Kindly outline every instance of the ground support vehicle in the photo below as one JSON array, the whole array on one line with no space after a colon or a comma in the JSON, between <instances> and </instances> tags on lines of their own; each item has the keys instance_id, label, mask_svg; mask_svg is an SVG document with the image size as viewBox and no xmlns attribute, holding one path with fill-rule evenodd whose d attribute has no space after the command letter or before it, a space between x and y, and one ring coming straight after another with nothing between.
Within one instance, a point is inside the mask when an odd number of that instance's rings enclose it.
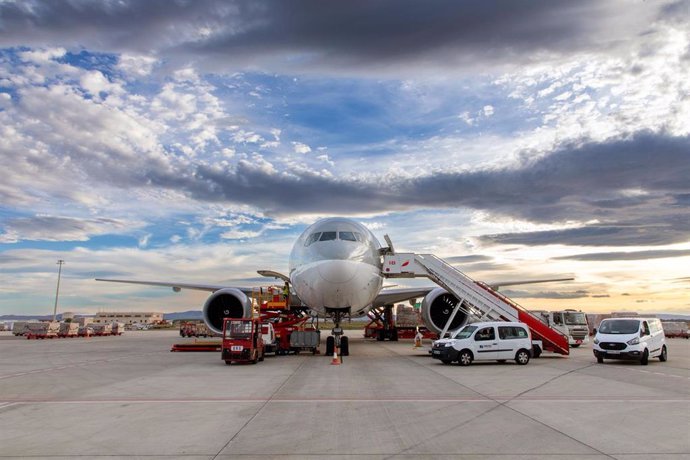
<instances>
[{"instance_id":1,"label":"ground support vehicle","mask_svg":"<svg viewBox=\"0 0 690 460\"><path fill-rule=\"evenodd\" d=\"M320 331L316 330L294 330L290 335L290 349L296 353L303 351L311 352L313 354L319 354L320 335Z\"/></svg>"},{"instance_id":2,"label":"ground support vehicle","mask_svg":"<svg viewBox=\"0 0 690 460\"><path fill-rule=\"evenodd\" d=\"M125 324L123 323L117 322L113 322L111 326L111 334L115 336L119 336L123 334L125 330Z\"/></svg>"},{"instance_id":3,"label":"ground support vehicle","mask_svg":"<svg viewBox=\"0 0 690 460\"><path fill-rule=\"evenodd\" d=\"M434 342L432 349L432 358L440 360L443 364L449 364L455 361L465 367L475 361L495 360L501 362L513 360L518 364L524 365L528 363L532 354L532 343L530 331L526 324L518 322L477 322L465 326L457 331L449 339L440 339Z\"/></svg>"},{"instance_id":4,"label":"ground support vehicle","mask_svg":"<svg viewBox=\"0 0 690 460\"><path fill-rule=\"evenodd\" d=\"M87 325L83 326L79 326L78 331L78 336L81 337L89 337L94 334L93 333L93 329L90 325Z\"/></svg>"},{"instance_id":5,"label":"ground support vehicle","mask_svg":"<svg viewBox=\"0 0 690 460\"><path fill-rule=\"evenodd\" d=\"M267 323L263 323L261 326L261 331L264 344L265 353L276 353L278 344L276 339L275 330L271 322Z\"/></svg>"},{"instance_id":6,"label":"ground support vehicle","mask_svg":"<svg viewBox=\"0 0 690 460\"><path fill-rule=\"evenodd\" d=\"M688 323L681 321L662 321L662 325L664 333L667 338L683 338L688 339L690 336L688 329Z\"/></svg>"},{"instance_id":7,"label":"ground support vehicle","mask_svg":"<svg viewBox=\"0 0 690 460\"><path fill-rule=\"evenodd\" d=\"M576 348L581 345L589 343L589 329L587 319L585 313L571 309L567 309L560 311L530 310L531 313L547 325L567 336L570 347Z\"/></svg>"},{"instance_id":8,"label":"ground support vehicle","mask_svg":"<svg viewBox=\"0 0 690 460\"><path fill-rule=\"evenodd\" d=\"M468 320L476 318L480 321L504 321L525 323L529 328L533 338L542 341L544 349L564 355L569 355L568 337L548 326L521 306L487 284L472 279L452 265L432 254L394 253L391 244L383 256L383 265L382 274L387 278L411 278L424 277L430 279L440 286L438 289L452 295L457 301L445 311L443 328L429 316L430 309L423 309L425 324L435 324L440 330L440 338L450 331L454 330L453 322L458 312L462 312L461 319Z\"/></svg>"},{"instance_id":9,"label":"ground support vehicle","mask_svg":"<svg viewBox=\"0 0 690 460\"><path fill-rule=\"evenodd\" d=\"M261 333L261 320L258 318L225 318L223 326L222 359L229 365L233 363L250 363L254 364L264 360L264 345Z\"/></svg>"},{"instance_id":10,"label":"ground support vehicle","mask_svg":"<svg viewBox=\"0 0 690 460\"><path fill-rule=\"evenodd\" d=\"M23 336L25 332L25 328L26 322L24 321L15 321L12 325L12 332L14 336Z\"/></svg>"},{"instance_id":11,"label":"ground support vehicle","mask_svg":"<svg viewBox=\"0 0 690 460\"><path fill-rule=\"evenodd\" d=\"M214 337L215 335L208 327L205 323L201 322L196 322L188 321L180 324L180 337Z\"/></svg>"},{"instance_id":12,"label":"ground support vehicle","mask_svg":"<svg viewBox=\"0 0 690 460\"><path fill-rule=\"evenodd\" d=\"M266 328L269 324L273 329L274 343L264 342L268 345L266 352L274 351L276 355L284 355L290 353L297 353L301 350L305 349L319 354L318 343L315 350L310 346L302 346L306 339L301 338L295 342L300 346L293 346L291 336L295 332L314 330L318 331L318 319L315 327L309 329L304 327L308 320L312 319L304 308L291 307L285 296L273 294L268 288L265 294L258 294L254 299L260 306L259 311L264 330L264 339L270 339L270 333Z\"/></svg>"},{"instance_id":13,"label":"ground support vehicle","mask_svg":"<svg viewBox=\"0 0 690 460\"><path fill-rule=\"evenodd\" d=\"M593 351L598 363L603 363L605 359L628 360L637 360L643 365L647 365L649 358L657 358L664 363L667 359L667 350L664 332L661 322L658 318L630 317L628 318L611 318L603 320L600 324L593 341Z\"/></svg>"},{"instance_id":14,"label":"ground support vehicle","mask_svg":"<svg viewBox=\"0 0 690 460\"><path fill-rule=\"evenodd\" d=\"M52 322L28 323L26 325L26 329L25 336L29 339L36 339L57 338L60 330L60 323L50 321Z\"/></svg>"},{"instance_id":15,"label":"ground support vehicle","mask_svg":"<svg viewBox=\"0 0 690 460\"><path fill-rule=\"evenodd\" d=\"M58 336L61 338L74 337L78 337L79 327L79 323L66 322L62 322L64 323L60 323L60 327L59 329Z\"/></svg>"},{"instance_id":16,"label":"ground support vehicle","mask_svg":"<svg viewBox=\"0 0 690 460\"><path fill-rule=\"evenodd\" d=\"M112 324L92 324L91 326L93 331L92 335L95 336L110 336L112 333Z\"/></svg>"},{"instance_id":17,"label":"ground support vehicle","mask_svg":"<svg viewBox=\"0 0 690 460\"><path fill-rule=\"evenodd\" d=\"M389 340L390 341L396 341L401 338L404 339L414 339L416 335L418 326L401 326L397 325L393 317L391 304L378 308L373 308L367 314L371 321L364 327L364 338L373 338L379 341ZM434 340L438 338L438 334L428 330L425 326L419 326L419 331L421 332L424 339Z\"/></svg>"}]
</instances>

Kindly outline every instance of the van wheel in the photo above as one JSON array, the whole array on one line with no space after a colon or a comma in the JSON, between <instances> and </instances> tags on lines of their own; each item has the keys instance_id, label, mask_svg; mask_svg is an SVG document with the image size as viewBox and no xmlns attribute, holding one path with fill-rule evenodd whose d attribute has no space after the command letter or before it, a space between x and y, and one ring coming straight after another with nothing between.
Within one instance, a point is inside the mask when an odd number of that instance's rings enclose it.
<instances>
[{"instance_id":1,"label":"van wheel","mask_svg":"<svg viewBox=\"0 0 690 460\"><path fill-rule=\"evenodd\" d=\"M521 365L525 365L529 362L530 358L529 352L527 350L521 349L516 354L515 359L516 363Z\"/></svg>"},{"instance_id":2,"label":"van wheel","mask_svg":"<svg viewBox=\"0 0 690 460\"><path fill-rule=\"evenodd\" d=\"M645 349L641 359L640 362L641 365L646 365L648 364L649 354L648 350L646 349Z\"/></svg>"},{"instance_id":3,"label":"van wheel","mask_svg":"<svg viewBox=\"0 0 690 460\"><path fill-rule=\"evenodd\" d=\"M667 360L667 349L665 345L662 348L661 354L659 356L659 360L662 362L666 362Z\"/></svg>"},{"instance_id":4,"label":"van wheel","mask_svg":"<svg viewBox=\"0 0 690 460\"><path fill-rule=\"evenodd\" d=\"M600 354L598 354L597 357L597 362L600 364L604 363L604 359L602 355Z\"/></svg>"},{"instance_id":5,"label":"van wheel","mask_svg":"<svg viewBox=\"0 0 690 460\"><path fill-rule=\"evenodd\" d=\"M463 366L467 366L471 364L473 360L473 358L472 353L468 350L465 350L461 351L458 357L458 361L459 365Z\"/></svg>"}]
</instances>

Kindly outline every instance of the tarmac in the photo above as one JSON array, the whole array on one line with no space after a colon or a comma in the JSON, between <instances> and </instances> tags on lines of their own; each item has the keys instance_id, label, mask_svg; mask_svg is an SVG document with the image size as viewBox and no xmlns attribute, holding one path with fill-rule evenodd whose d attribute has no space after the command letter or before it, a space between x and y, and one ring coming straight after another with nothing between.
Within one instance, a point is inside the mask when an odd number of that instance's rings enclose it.
<instances>
[{"instance_id":1,"label":"tarmac","mask_svg":"<svg viewBox=\"0 0 690 460\"><path fill-rule=\"evenodd\" d=\"M428 346L415 350L411 341L377 342L360 338L357 331L350 331L350 354L340 366L331 365L332 356L312 355L267 356L264 363L226 366L218 353L170 353L171 344L184 341L173 331L133 331L119 337L28 340L0 332L0 458L215 459L484 459L576 459L665 460L690 458L690 339L668 339L669 359L665 364L653 359L647 367L631 362L596 363L590 345L572 350L569 357L545 354L523 367L514 363L474 363L470 366L444 365L428 356Z\"/></svg>"}]
</instances>

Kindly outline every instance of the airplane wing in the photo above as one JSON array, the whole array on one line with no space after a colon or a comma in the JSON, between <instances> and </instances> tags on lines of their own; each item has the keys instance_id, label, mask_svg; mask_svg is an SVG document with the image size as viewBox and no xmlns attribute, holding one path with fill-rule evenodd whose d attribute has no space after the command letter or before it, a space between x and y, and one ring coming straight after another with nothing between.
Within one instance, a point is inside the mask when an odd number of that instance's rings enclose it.
<instances>
[{"instance_id":1,"label":"airplane wing","mask_svg":"<svg viewBox=\"0 0 690 460\"><path fill-rule=\"evenodd\" d=\"M426 296L430 292L439 286L431 286L433 287L411 288L399 288L383 289L378 295L371 305L375 308L417 298Z\"/></svg>"},{"instance_id":2,"label":"airplane wing","mask_svg":"<svg viewBox=\"0 0 690 460\"><path fill-rule=\"evenodd\" d=\"M375 308L387 305L391 305L397 302L401 302L425 296L434 289L440 286L431 286L433 287L409 288L384 288L375 299L372 305ZM552 279L528 280L511 281L491 283L484 283L496 291L503 286L508 286L563 281L570 281L575 278L556 278Z\"/></svg>"},{"instance_id":3,"label":"airplane wing","mask_svg":"<svg viewBox=\"0 0 690 460\"><path fill-rule=\"evenodd\" d=\"M221 289L233 287L240 290L246 295L252 295L252 288L231 286L225 285L203 284L186 283L164 282L154 281L132 280L106 279L96 279L96 281L112 282L119 283L134 284L156 286L171 287L175 292L179 292L182 289L186 289L199 290L213 292L217 291Z\"/></svg>"}]
</instances>

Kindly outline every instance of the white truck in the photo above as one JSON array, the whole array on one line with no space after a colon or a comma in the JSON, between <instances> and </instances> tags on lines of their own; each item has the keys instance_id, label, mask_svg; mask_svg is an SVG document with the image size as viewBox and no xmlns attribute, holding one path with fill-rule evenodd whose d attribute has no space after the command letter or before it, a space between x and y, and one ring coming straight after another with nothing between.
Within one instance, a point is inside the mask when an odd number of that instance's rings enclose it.
<instances>
[{"instance_id":1,"label":"white truck","mask_svg":"<svg viewBox=\"0 0 690 460\"><path fill-rule=\"evenodd\" d=\"M585 313L572 309L557 311L533 310L529 311L550 327L559 331L568 337L570 347L576 348L583 344L589 343L589 330Z\"/></svg>"},{"instance_id":2,"label":"white truck","mask_svg":"<svg viewBox=\"0 0 690 460\"><path fill-rule=\"evenodd\" d=\"M264 353L275 353L277 350L277 342L274 328L272 323L262 323L261 326L261 331L262 337L264 344Z\"/></svg>"}]
</instances>

